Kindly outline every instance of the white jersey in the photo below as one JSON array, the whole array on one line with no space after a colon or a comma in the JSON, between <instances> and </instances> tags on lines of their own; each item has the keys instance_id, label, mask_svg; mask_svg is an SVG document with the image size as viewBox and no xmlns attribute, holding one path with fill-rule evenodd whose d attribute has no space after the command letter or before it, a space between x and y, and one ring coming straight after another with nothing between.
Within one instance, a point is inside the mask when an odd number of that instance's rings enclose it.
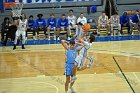
<instances>
[{"instance_id":1,"label":"white jersey","mask_svg":"<svg viewBox=\"0 0 140 93\"><path fill-rule=\"evenodd\" d=\"M107 23L107 17L106 15L104 19L101 15L99 18L100 19L100 23L103 25L106 25Z\"/></svg>"},{"instance_id":2,"label":"white jersey","mask_svg":"<svg viewBox=\"0 0 140 93\"><path fill-rule=\"evenodd\" d=\"M19 20L18 31L25 31L26 30L27 20L26 18L23 22L21 19Z\"/></svg>"},{"instance_id":3,"label":"white jersey","mask_svg":"<svg viewBox=\"0 0 140 93\"><path fill-rule=\"evenodd\" d=\"M71 24L69 23L73 24L76 24L76 16L72 15L73 16L68 16L68 23Z\"/></svg>"},{"instance_id":4,"label":"white jersey","mask_svg":"<svg viewBox=\"0 0 140 93\"><path fill-rule=\"evenodd\" d=\"M87 21L86 17L81 18L80 16L77 20L77 23L81 22L84 26L85 23L87 23Z\"/></svg>"},{"instance_id":5,"label":"white jersey","mask_svg":"<svg viewBox=\"0 0 140 93\"><path fill-rule=\"evenodd\" d=\"M90 48L92 44L85 41L84 44L84 46L80 49L79 54L76 58L75 60L75 64L79 67L83 67L85 60L87 57L87 53Z\"/></svg>"},{"instance_id":6,"label":"white jersey","mask_svg":"<svg viewBox=\"0 0 140 93\"><path fill-rule=\"evenodd\" d=\"M79 52L79 56L82 57L87 57L87 52L90 48L92 44L93 43L89 43L85 41L84 40L84 45Z\"/></svg>"},{"instance_id":7,"label":"white jersey","mask_svg":"<svg viewBox=\"0 0 140 93\"><path fill-rule=\"evenodd\" d=\"M118 16L112 16L112 24L118 24L119 20L118 21Z\"/></svg>"}]
</instances>

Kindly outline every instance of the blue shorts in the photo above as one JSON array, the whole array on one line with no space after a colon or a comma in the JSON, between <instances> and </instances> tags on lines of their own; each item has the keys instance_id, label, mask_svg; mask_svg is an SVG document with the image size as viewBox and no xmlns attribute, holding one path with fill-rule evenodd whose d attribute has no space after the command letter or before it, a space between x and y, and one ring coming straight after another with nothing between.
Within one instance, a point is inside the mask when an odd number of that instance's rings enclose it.
<instances>
[{"instance_id":1,"label":"blue shorts","mask_svg":"<svg viewBox=\"0 0 140 93\"><path fill-rule=\"evenodd\" d=\"M72 76L73 74L74 63L68 64L67 62L65 65L65 75L68 76Z\"/></svg>"}]
</instances>

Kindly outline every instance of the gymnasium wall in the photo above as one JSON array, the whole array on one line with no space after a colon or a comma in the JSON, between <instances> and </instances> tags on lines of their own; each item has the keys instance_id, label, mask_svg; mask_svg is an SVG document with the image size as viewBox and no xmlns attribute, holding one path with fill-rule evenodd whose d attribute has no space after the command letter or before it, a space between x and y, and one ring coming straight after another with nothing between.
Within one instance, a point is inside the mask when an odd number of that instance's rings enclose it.
<instances>
[{"instance_id":1,"label":"gymnasium wall","mask_svg":"<svg viewBox=\"0 0 140 93\"><path fill-rule=\"evenodd\" d=\"M66 2L48 3L33 3L35 4L31 3L25 4L24 5L22 12L26 14L27 18L29 15L33 15L35 20L37 18L37 14L41 13L45 16L42 17L45 18L47 21L47 18L49 18L50 13L54 13L56 18L58 18L56 19L60 18L62 13L66 13L64 14L68 15L68 11L71 9L75 10L74 11L74 14L78 17L79 17L81 12L85 14L84 15L88 18L92 18L96 20L97 21L98 16L102 13L100 12L104 10L102 2L102 0L95 0L97 1L93 1L85 2L87 1L73 2L68 2L70 3ZM0 15L0 25L3 20L5 16L9 16L9 18L11 14L11 10L10 9L6 9L8 10L4 10L6 11ZM97 7L97 11L96 13L92 13L88 14L87 11L87 6L93 6L91 5L96 5Z\"/></svg>"},{"instance_id":2,"label":"gymnasium wall","mask_svg":"<svg viewBox=\"0 0 140 93\"><path fill-rule=\"evenodd\" d=\"M140 4L140 0L116 0L116 3L119 5L131 4L129 5L133 4Z\"/></svg>"},{"instance_id":3,"label":"gymnasium wall","mask_svg":"<svg viewBox=\"0 0 140 93\"><path fill-rule=\"evenodd\" d=\"M140 0L116 0L116 5L119 15L122 15L124 11L131 11L135 10L140 9Z\"/></svg>"},{"instance_id":4,"label":"gymnasium wall","mask_svg":"<svg viewBox=\"0 0 140 93\"><path fill-rule=\"evenodd\" d=\"M60 18L62 13L68 14L68 10L71 9L75 10L74 11L74 13L78 18L81 12L83 12L86 17L89 18L95 19L96 23L98 18L98 17L104 9L105 4L102 4L104 3L102 2L106 0L96 0L89 1L77 0L80 2L71 2L73 1L67 2L69 1L65 2L61 2L45 3L30 3L24 4L23 11L26 15L27 17L32 14L36 20L37 16L35 16L39 13L41 13L45 16L42 17L46 19L48 18L50 13L55 13L56 18ZM133 10L140 9L140 0L114 0L116 6L118 11L119 15L122 15L123 12L129 10ZM3 21L4 17L8 16L9 18L11 15L11 11L12 10L9 9L5 10L5 12L0 14L0 25L2 21ZM92 13L88 14L87 11L87 6L93 6L91 5L96 5L97 7L97 11L96 13Z\"/></svg>"}]
</instances>

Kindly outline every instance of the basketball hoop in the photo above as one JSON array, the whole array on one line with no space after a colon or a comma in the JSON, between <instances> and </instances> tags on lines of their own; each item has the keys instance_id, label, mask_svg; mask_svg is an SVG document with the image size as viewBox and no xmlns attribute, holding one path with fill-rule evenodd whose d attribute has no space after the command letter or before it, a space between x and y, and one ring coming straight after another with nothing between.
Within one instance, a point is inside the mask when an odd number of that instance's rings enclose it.
<instances>
[{"instance_id":1,"label":"basketball hoop","mask_svg":"<svg viewBox=\"0 0 140 93\"><path fill-rule=\"evenodd\" d=\"M20 17L21 16L22 6L23 8L23 3L21 2L5 2L4 5L5 10L6 9L10 7L12 10L12 17Z\"/></svg>"}]
</instances>

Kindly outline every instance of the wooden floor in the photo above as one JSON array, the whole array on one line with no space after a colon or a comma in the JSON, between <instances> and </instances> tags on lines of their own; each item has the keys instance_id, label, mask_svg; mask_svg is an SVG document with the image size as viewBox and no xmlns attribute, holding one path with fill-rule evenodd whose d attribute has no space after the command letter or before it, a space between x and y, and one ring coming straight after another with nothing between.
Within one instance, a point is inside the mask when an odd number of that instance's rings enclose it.
<instances>
[{"instance_id":1,"label":"wooden floor","mask_svg":"<svg viewBox=\"0 0 140 93\"><path fill-rule=\"evenodd\" d=\"M17 48L18 49L13 51L11 47L0 47L0 93L65 93L64 90L64 86L65 78L64 74L65 56L65 52L62 46L60 45L37 45L35 46L26 46L26 50L22 50L20 46ZM95 61L94 65L91 69L87 69L83 71L78 72L78 78L74 86L76 91L76 93L133 93L132 90L124 77L121 72L121 70L122 70L128 81L136 93L140 93L140 49L139 44L140 46L140 41L138 40L136 41L129 41L103 42L99 42L93 43L93 45L91 49L88 54L89 56L93 56ZM113 56L120 67L120 70L119 67L118 67L113 58Z\"/></svg>"}]
</instances>

